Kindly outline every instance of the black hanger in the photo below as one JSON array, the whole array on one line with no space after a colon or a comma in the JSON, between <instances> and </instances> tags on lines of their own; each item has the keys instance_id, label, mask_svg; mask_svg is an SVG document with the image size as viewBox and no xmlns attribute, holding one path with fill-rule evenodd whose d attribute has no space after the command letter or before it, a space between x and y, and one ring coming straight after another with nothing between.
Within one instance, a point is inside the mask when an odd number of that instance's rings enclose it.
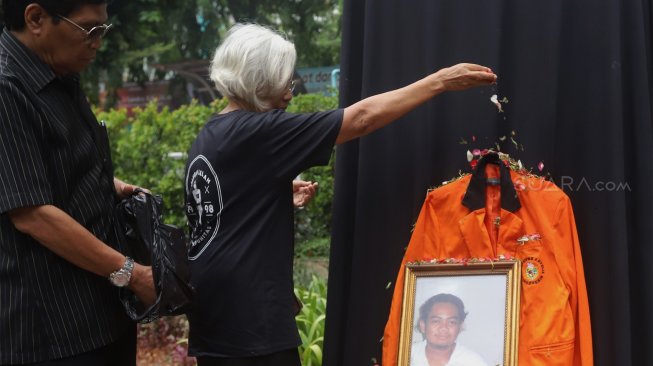
<instances>
[{"instance_id":1,"label":"black hanger","mask_svg":"<svg viewBox=\"0 0 653 366\"><path fill-rule=\"evenodd\" d=\"M473 211L485 207L485 189L487 184L491 184L485 174L485 168L487 164L494 164L499 167L500 177L497 183L501 188L501 207L511 212L515 212L522 207L512 182L509 169L504 164L497 153L488 153L479 160L472 174L467 190L463 199L462 204Z\"/></svg>"}]
</instances>

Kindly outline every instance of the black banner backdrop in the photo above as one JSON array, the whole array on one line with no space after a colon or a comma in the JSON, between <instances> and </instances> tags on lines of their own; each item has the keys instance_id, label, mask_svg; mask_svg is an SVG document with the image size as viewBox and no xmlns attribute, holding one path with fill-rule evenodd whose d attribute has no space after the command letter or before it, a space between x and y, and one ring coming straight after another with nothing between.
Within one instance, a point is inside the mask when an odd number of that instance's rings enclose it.
<instances>
[{"instance_id":1,"label":"black banner backdrop","mask_svg":"<svg viewBox=\"0 0 653 366\"><path fill-rule=\"evenodd\" d=\"M381 341L399 265L427 189L468 170L466 150L491 147L505 135L501 148L537 172L538 163L572 199L581 244L590 300L596 365L653 365L653 70L651 28L653 13L650 0L503 1L499 0L345 0L341 72L341 106L349 105L365 97L405 85L443 67L460 62L472 62L489 66L500 76L497 86L441 95L389 127L338 148L324 364L330 366L370 365L372 358L381 359ZM490 101L492 93L509 100L502 115ZM509 140L514 130L514 139L525 147L523 152Z\"/></svg>"}]
</instances>

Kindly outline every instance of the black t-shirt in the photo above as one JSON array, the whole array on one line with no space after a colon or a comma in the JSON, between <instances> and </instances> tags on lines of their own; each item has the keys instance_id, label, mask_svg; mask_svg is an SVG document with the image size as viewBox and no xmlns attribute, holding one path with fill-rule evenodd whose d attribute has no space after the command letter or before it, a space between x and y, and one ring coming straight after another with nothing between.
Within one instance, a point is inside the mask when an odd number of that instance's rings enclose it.
<instances>
[{"instance_id":1,"label":"black t-shirt","mask_svg":"<svg viewBox=\"0 0 653 366\"><path fill-rule=\"evenodd\" d=\"M236 357L263 355L296 347L300 344L293 311L294 301L292 271L294 238L292 190L292 179L307 168L328 163L343 117L343 110L306 114L292 114L279 110L262 113L235 111L211 118L190 149L185 178L186 211L191 231L191 246L189 251L191 282L197 290L189 316L190 326L190 354L195 356Z\"/></svg>"}]
</instances>

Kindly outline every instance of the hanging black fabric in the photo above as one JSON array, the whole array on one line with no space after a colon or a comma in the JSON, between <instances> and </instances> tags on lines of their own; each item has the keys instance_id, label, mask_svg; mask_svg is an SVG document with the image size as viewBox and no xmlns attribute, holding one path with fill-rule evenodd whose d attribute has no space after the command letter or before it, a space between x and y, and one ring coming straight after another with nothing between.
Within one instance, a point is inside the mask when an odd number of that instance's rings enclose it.
<instances>
[{"instance_id":1,"label":"hanging black fabric","mask_svg":"<svg viewBox=\"0 0 653 366\"><path fill-rule=\"evenodd\" d=\"M653 234L653 192L650 187L653 176L653 70L651 26L653 15L651 0L595 0L527 2L510 0L469 1L436 1L346 0L344 4L340 104L346 107L368 96L406 85L438 69L460 62L475 62L491 67L499 76L497 87L442 94L388 127L337 148L335 194L324 357L324 366L371 365L372 357L380 361L381 340L391 301L395 276L427 189L457 175L468 149L492 147L498 141L502 149L542 174L550 173L552 179L571 197L583 254L592 321L595 361L597 366L653 364L653 265L653 245L649 244ZM510 99L503 114L489 101L492 94ZM510 136L525 148L515 149ZM540 161L545 165L541 173L537 167Z\"/></svg>"},{"instance_id":2,"label":"hanging black fabric","mask_svg":"<svg viewBox=\"0 0 653 366\"><path fill-rule=\"evenodd\" d=\"M470 181L469 188L462 200L462 204L472 211L485 207L486 197L485 188L488 183L488 179L485 174L485 166L488 164L494 164L498 166L501 173L499 183L501 187L501 208L513 213L520 209L521 205L510 177L509 169L501 161L498 154L491 153L481 158L475 168Z\"/></svg>"},{"instance_id":3,"label":"hanging black fabric","mask_svg":"<svg viewBox=\"0 0 653 366\"><path fill-rule=\"evenodd\" d=\"M153 278L157 295L156 302L147 308L129 289L121 289L120 294L121 300L127 312L131 319L143 323L150 322L162 316L166 316L183 314L191 300L193 291L188 283L189 275L187 260L187 251L183 231L175 227L162 222L163 201L161 197L138 190L137 194L121 201L117 207L117 215L124 231L125 241L121 248L122 253L132 257L138 263L152 267Z\"/></svg>"}]
</instances>

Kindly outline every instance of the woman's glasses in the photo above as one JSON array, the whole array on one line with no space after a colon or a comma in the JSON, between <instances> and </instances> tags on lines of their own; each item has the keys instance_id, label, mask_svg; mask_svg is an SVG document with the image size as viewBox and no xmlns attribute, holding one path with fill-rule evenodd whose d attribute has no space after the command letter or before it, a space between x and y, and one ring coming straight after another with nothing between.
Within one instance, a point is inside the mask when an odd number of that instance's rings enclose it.
<instances>
[{"instance_id":1,"label":"woman's glasses","mask_svg":"<svg viewBox=\"0 0 653 366\"><path fill-rule=\"evenodd\" d=\"M294 79L292 80L291 80L288 86L288 89L290 93L294 93L295 87L296 89L296 83Z\"/></svg>"}]
</instances>

